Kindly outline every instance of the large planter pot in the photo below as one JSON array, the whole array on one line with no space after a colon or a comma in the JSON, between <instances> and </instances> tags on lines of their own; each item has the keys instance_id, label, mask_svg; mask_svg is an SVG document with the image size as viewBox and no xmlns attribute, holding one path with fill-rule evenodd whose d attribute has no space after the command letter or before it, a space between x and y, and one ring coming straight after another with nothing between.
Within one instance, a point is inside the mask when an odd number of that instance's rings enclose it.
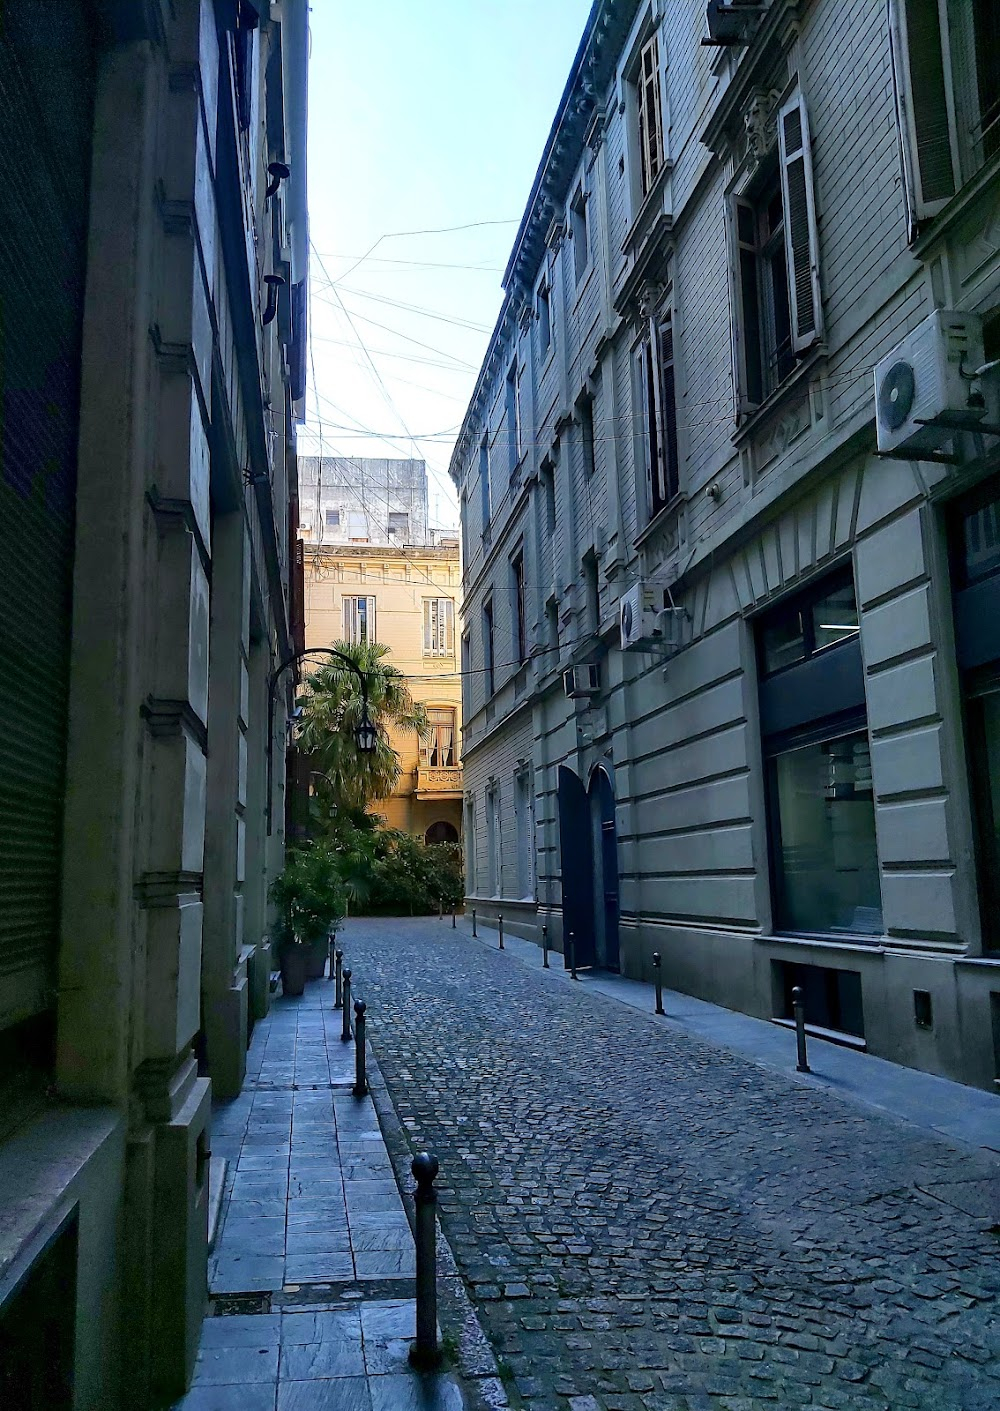
<instances>
[{"instance_id":1,"label":"large planter pot","mask_svg":"<svg viewBox=\"0 0 1000 1411\"><path fill-rule=\"evenodd\" d=\"M306 952L307 956L306 967L306 977L311 980L324 978L329 946L328 938L324 937L313 941L309 946L302 947Z\"/></svg>"},{"instance_id":2,"label":"large planter pot","mask_svg":"<svg viewBox=\"0 0 1000 1411\"><path fill-rule=\"evenodd\" d=\"M283 947L280 958L280 965L283 992L286 997L297 997L303 994L306 982L310 948L304 945L294 944Z\"/></svg>"}]
</instances>

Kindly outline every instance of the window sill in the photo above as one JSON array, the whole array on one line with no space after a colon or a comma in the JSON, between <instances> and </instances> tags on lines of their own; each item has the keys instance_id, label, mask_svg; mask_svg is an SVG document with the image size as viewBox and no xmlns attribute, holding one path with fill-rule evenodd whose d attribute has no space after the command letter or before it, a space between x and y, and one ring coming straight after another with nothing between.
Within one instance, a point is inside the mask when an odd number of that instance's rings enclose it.
<instances>
[{"instance_id":1,"label":"window sill","mask_svg":"<svg viewBox=\"0 0 1000 1411\"><path fill-rule=\"evenodd\" d=\"M669 523L677 517L686 500L684 493L679 491L654 517L650 519L633 541L635 548L640 547L653 537Z\"/></svg>"},{"instance_id":2,"label":"window sill","mask_svg":"<svg viewBox=\"0 0 1000 1411\"><path fill-rule=\"evenodd\" d=\"M732 437L733 445L740 449L753 438L790 397L826 358L826 346L821 343L811 350L781 384L758 406L751 412L747 413Z\"/></svg>"},{"instance_id":3,"label":"window sill","mask_svg":"<svg viewBox=\"0 0 1000 1411\"><path fill-rule=\"evenodd\" d=\"M961 187L945 208L936 216L925 222L925 229L920 232L911 246L912 253L917 259L924 260L930 255L937 244L955 225L961 221L984 192L994 193L1000 172L1000 154L986 162L983 167Z\"/></svg>"},{"instance_id":4,"label":"window sill","mask_svg":"<svg viewBox=\"0 0 1000 1411\"><path fill-rule=\"evenodd\" d=\"M886 939L885 935L868 937L861 933L846 933L842 935L827 933L782 933L755 935L755 941L767 945L777 946L781 945L798 947L809 946L825 949L851 952L861 954L884 954L886 950Z\"/></svg>"}]
</instances>

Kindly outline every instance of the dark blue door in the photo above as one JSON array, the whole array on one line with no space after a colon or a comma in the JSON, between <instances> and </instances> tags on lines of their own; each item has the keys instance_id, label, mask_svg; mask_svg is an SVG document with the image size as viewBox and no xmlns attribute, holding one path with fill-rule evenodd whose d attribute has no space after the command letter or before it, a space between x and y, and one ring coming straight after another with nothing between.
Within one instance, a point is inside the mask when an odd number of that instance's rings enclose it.
<instances>
[{"instance_id":1,"label":"dark blue door","mask_svg":"<svg viewBox=\"0 0 1000 1411\"><path fill-rule=\"evenodd\" d=\"M558 774L558 797L563 925L564 936L573 932L577 966L591 966L596 962L593 913L594 873L591 837L591 814L589 798L582 782L574 772L565 766L560 766ZM567 949L564 938L564 961Z\"/></svg>"},{"instance_id":2,"label":"dark blue door","mask_svg":"<svg viewBox=\"0 0 1000 1411\"><path fill-rule=\"evenodd\" d=\"M619 948L619 886L614 792L608 774L603 767L598 767L591 781L590 791L593 837L599 850L599 866L595 867L594 898L597 963L608 970L618 970L620 965Z\"/></svg>"}]
</instances>

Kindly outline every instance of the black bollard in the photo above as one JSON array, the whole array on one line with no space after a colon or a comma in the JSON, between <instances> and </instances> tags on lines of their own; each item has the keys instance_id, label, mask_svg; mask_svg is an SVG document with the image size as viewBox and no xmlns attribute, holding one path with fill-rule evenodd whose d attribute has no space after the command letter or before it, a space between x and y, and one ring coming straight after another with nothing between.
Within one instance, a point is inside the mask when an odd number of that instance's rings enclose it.
<instances>
[{"instance_id":1,"label":"black bollard","mask_svg":"<svg viewBox=\"0 0 1000 1411\"><path fill-rule=\"evenodd\" d=\"M457 929L456 913L456 909L454 905L452 908L452 929Z\"/></svg>"},{"instance_id":2,"label":"black bollard","mask_svg":"<svg viewBox=\"0 0 1000 1411\"><path fill-rule=\"evenodd\" d=\"M356 1076L353 1091L354 1096L360 1098L366 1096L368 1092L368 1087L366 1077L366 1002L357 1000L354 1004L355 1022Z\"/></svg>"},{"instance_id":3,"label":"black bollard","mask_svg":"<svg viewBox=\"0 0 1000 1411\"><path fill-rule=\"evenodd\" d=\"M343 953L342 949L337 949L335 953L335 1003L334 1008L338 1009L342 1007L342 985Z\"/></svg>"},{"instance_id":4,"label":"black bollard","mask_svg":"<svg viewBox=\"0 0 1000 1411\"><path fill-rule=\"evenodd\" d=\"M335 977L335 936L332 932L328 934L328 951L327 956L329 964L329 978L332 982Z\"/></svg>"},{"instance_id":5,"label":"black bollard","mask_svg":"<svg viewBox=\"0 0 1000 1411\"><path fill-rule=\"evenodd\" d=\"M655 1013L658 1015L664 1015L665 1011L662 998L662 976L661 969L662 963L660 953L654 953L652 957L652 962L654 969L655 993Z\"/></svg>"},{"instance_id":6,"label":"black bollard","mask_svg":"<svg viewBox=\"0 0 1000 1411\"><path fill-rule=\"evenodd\" d=\"M572 980L577 981L578 977L576 969L575 942L573 932L569 931L567 934L566 946L567 944L570 973Z\"/></svg>"},{"instance_id":7,"label":"black bollard","mask_svg":"<svg viewBox=\"0 0 1000 1411\"><path fill-rule=\"evenodd\" d=\"M439 901L439 920L443 920L443 914L444 916L443 907L443 901Z\"/></svg>"},{"instance_id":8,"label":"black bollard","mask_svg":"<svg viewBox=\"0 0 1000 1411\"><path fill-rule=\"evenodd\" d=\"M351 1027L351 980L352 972L349 967L343 970L343 986L342 993L343 1015L342 1042L349 1042L352 1036Z\"/></svg>"},{"instance_id":9,"label":"black bollard","mask_svg":"<svg viewBox=\"0 0 1000 1411\"><path fill-rule=\"evenodd\" d=\"M433 1183L440 1167L436 1158L423 1152L414 1158L411 1169L417 1183L415 1194L416 1218L415 1252L416 1258L416 1338L410 1349L410 1362L419 1369L434 1369L440 1360L437 1338L436 1253L436 1194Z\"/></svg>"},{"instance_id":10,"label":"black bollard","mask_svg":"<svg viewBox=\"0 0 1000 1411\"><path fill-rule=\"evenodd\" d=\"M472 908L472 934L473 938L477 938L476 913L476 909Z\"/></svg>"},{"instance_id":11,"label":"black bollard","mask_svg":"<svg viewBox=\"0 0 1000 1411\"><path fill-rule=\"evenodd\" d=\"M792 1000L796 1034L797 1063L796 1067L798 1072L811 1072L807 1059L804 1004L801 988L797 986L792 989Z\"/></svg>"},{"instance_id":12,"label":"black bollard","mask_svg":"<svg viewBox=\"0 0 1000 1411\"><path fill-rule=\"evenodd\" d=\"M542 929L543 957L543 968L550 968L548 942L548 931L547 924L543 924Z\"/></svg>"},{"instance_id":13,"label":"black bollard","mask_svg":"<svg viewBox=\"0 0 1000 1411\"><path fill-rule=\"evenodd\" d=\"M498 924L499 940L499 949L504 950L504 943L503 920L502 914L498 914L497 920Z\"/></svg>"}]
</instances>

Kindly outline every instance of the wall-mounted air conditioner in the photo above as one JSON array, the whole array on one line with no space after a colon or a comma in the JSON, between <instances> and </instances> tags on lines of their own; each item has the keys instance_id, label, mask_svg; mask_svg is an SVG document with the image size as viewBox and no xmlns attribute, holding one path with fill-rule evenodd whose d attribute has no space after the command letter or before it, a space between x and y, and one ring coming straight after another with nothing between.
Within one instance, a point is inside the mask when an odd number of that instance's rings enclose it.
<instances>
[{"instance_id":1,"label":"wall-mounted air conditioner","mask_svg":"<svg viewBox=\"0 0 1000 1411\"><path fill-rule=\"evenodd\" d=\"M587 663L582 665L572 667L563 672L563 685L565 694L569 699L587 698L599 695L601 688L599 663Z\"/></svg>"},{"instance_id":2,"label":"wall-mounted air conditioner","mask_svg":"<svg viewBox=\"0 0 1000 1411\"><path fill-rule=\"evenodd\" d=\"M661 629L659 624L655 589L642 582L633 585L624 592L619 603L620 641L622 650L646 651L660 643Z\"/></svg>"},{"instance_id":3,"label":"wall-mounted air conditioner","mask_svg":"<svg viewBox=\"0 0 1000 1411\"><path fill-rule=\"evenodd\" d=\"M938 309L913 330L898 346L875 366L875 389L877 444L880 452L914 456L935 450L958 430L973 429L986 413L985 401L978 382L973 376L984 364L982 320L976 315Z\"/></svg>"}]
</instances>

